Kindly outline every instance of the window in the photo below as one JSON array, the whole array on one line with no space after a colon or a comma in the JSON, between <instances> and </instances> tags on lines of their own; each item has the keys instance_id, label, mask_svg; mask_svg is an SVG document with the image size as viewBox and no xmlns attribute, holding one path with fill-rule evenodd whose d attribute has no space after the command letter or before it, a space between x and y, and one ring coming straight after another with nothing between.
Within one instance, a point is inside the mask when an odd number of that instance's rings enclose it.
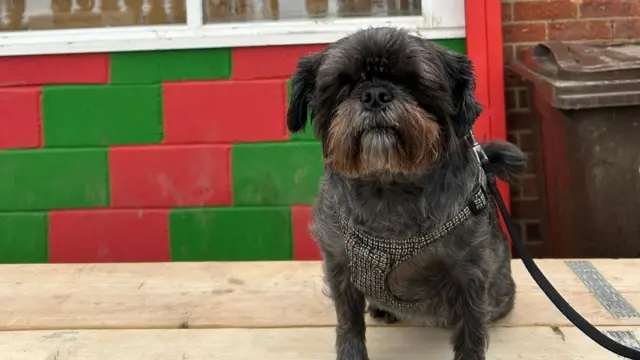
<instances>
[{"instance_id":1,"label":"window","mask_svg":"<svg viewBox=\"0 0 640 360\"><path fill-rule=\"evenodd\" d=\"M363 27L382 25L402 26L429 38L464 38L464 0L224 0L0 0L0 56L38 54L162 49L327 43Z\"/></svg>"}]
</instances>

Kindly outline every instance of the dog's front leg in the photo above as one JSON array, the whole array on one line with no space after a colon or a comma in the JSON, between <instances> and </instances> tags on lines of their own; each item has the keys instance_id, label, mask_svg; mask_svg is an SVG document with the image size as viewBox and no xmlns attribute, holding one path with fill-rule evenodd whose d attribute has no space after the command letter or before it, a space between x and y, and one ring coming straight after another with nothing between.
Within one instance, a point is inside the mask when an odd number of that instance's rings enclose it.
<instances>
[{"instance_id":1,"label":"dog's front leg","mask_svg":"<svg viewBox=\"0 0 640 360\"><path fill-rule=\"evenodd\" d=\"M325 264L326 280L330 289L337 317L336 336L336 345L337 360L368 360L365 335L366 330L364 317L365 307L365 300L364 296L353 284L350 280L348 267L346 262L339 259L335 259L325 258Z\"/></svg>"},{"instance_id":2,"label":"dog's front leg","mask_svg":"<svg viewBox=\"0 0 640 360\"><path fill-rule=\"evenodd\" d=\"M459 286L455 294L455 299L453 302L453 319L454 332L452 341L455 355L454 360L485 360L485 356L488 343L488 324L486 286L479 281L474 284L467 284Z\"/></svg>"}]
</instances>

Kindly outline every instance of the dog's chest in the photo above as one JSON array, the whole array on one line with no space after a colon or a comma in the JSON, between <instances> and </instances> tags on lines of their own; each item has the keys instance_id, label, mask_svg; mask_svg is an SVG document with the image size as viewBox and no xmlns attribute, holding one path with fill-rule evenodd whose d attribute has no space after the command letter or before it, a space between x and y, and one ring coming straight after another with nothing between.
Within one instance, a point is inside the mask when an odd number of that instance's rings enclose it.
<instances>
[{"instance_id":1,"label":"dog's chest","mask_svg":"<svg viewBox=\"0 0 640 360\"><path fill-rule=\"evenodd\" d=\"M405 238L388 238L375 236L354 227L344 215L337 212L345 242L345 248L348 259L352 282L370 301L374 300L388 307L406 311L426 310L432 306L434 291L447 284L448 270L445 262L438 262L437 259L443 259L447 256L438 256L437 243L443 241L470 218L483 212L487 205L487 199L482 186L478 186L469 200L467 205L441 225L429 232Z\"/></svg>"},{"instance_id":2,"label":"dog's chest","mask_svg":"<svg viewBox=\"0 0 640 360\"><path fill-rule=\"evenodd\" d=\"M431 300L419 295L420 290L426 283L420 281L421 276L434 277L439 275L438 266L431 264L419 271L420 276L416 278L417 272L411 270L414 265L419 264L421 259L438 252L436 247L431 244L442 238L443 234L437 232L396 241L389 241L385 239L374 237L349 227L346 221L343 225L345 240L345 248L349 261L351 280L357 288L361 290L370 301L374 301L384 304L385 308L391 308L412 312L418 310L424 310L431 306ZM417 286L402 287L398 288L393 284L413 284ZM414 294L409 294L410 290Z\"/></svg>"},{"instance_id":3,"label":"dog's chest","mask_svg":"<svg viewBox=\"0 0 640 360\"><path fill-rule=\"evenodd\" d=\"M358 286L365 294L369 304L394 314L405 323L430 326L447 327L450 318L451 288L454 283L451 278L452 270L451 265L445 259L446 254L441 243L437 243L430 247L424 249L398 264L389 270L379 279L380 284L376 285L373 274L363 275L363 273L379 271L370 267L356 270L352 266L352 270L357 272L361 281ZM358 281L354 276L352 276L352 281ZM376 286L379 291L375 292Z\"/></svg>"},{"instance_id":4,"label":"dog's chest","mask_svg":"<svg viewBox=\"0 0 640 360\"><path fill-rule=\"evenodd\" d=\"M386 278L386 286L395 297L407 302L423 302L423 307L432 308L437 311L443 308L447 302L445 294L447 289L453 282L451 278L453 272L453 266L450 261L446 261L446 256L443 244L438 243L429 248L423 250L394 267L388 274Z\"/></svg>"}]
</instances>

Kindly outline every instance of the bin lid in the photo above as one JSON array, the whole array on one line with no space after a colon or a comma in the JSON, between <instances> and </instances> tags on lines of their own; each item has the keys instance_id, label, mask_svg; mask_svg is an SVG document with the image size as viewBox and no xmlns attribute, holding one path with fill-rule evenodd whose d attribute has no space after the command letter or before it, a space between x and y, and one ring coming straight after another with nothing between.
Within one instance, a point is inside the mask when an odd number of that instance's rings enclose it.
<instances>
[{"instance_id":1,"label":"bin lid","mask_svg":"<svg viewBox=\"0 0 640 360\"><path fill-rule=\"evenodd\" d=\"M565 109L636 105L640 105L640 44L627 43L607 44L569 44L560 42L539 43L527 51L521 59L514 61L512 68L518 73L533 82L539 93L543 94L554 106Z\"/></svg>"}]
</instances>

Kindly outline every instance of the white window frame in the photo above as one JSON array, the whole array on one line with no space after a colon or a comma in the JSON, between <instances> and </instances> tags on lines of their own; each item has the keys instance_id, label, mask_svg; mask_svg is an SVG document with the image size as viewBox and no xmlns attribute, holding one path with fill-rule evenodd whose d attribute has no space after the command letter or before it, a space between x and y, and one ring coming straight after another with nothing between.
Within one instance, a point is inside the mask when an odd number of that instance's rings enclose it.
<instances>
[{"instance_id":1,"label":"white window frame","mask_svg":"<svg viewBox=\"0 0 640 360\"><path fill-rule=\"evenodd\" d=\"M432 39L465 38L464 0L422 0L423 15L419 16L387 17L338 18L330 19L288 20L215 24L204 24L202 0L186 0L187 23L156 26L146 26L142 25L123 27L44 30L0 32L0 56L104 52L173 49L237 47L275 45L316 44L329 43L357 30L373 26L392 26L404 28L415 34Z\"/></svg>"}]
</instances>

